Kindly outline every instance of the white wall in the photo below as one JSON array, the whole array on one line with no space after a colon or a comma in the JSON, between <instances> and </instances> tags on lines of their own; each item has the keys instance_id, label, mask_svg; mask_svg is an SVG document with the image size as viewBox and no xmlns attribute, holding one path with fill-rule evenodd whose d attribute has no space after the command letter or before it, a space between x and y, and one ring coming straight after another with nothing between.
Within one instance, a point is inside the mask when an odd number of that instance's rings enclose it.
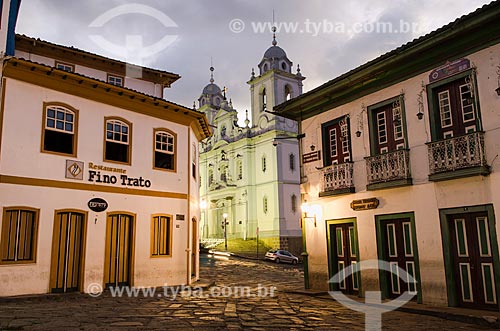
<instances>
[{"instance_id":1,"label":"white wall","mask_svg":"<svg viewBox=\"0 0 500 331\"><path fill-rule=\"evenodd\" d=\"M426 303L446 304L447 300L443 253L439 214L438 209L489 204L493 204L496 210L500 205L500 177L498 173L500 166L497 157L500 151L500 118L498 110L499 98L494 91L498 87L496 69L499 59L500 45L496 45L466 57L477 67L477 81L482 122L485 132L486 156L492 172L488 177L477 176L440 182L429 182L428 177L429 173L427 149L425 143L431 140L428 114L427 97L424 92L424 120L418 120L416 115L418 111L418 93L422 90L421 83L428 84L429 71L422 74L308 119L302 123L302 129L307 135L302 141L303 150L309 151L309 146L314 144L317 149L323 150L321 138L321 124L348 114L351 120L351 137L354 166L354 183L357 193L337 196L319 198L318 194L322 189L322 171L315 168L323 166L323 160L305 164L304 171L308 180L302 187L310 204L320 204L322 211L322 219L315 228L309 221L307 225L307 247L309 255L310 274L313 287L327 289L328 271L326 227L326 220L356 217L359 237L359 255L361 260L377 259L377 252L375 226L375 216L395 213L414 212L423 298ZM362 104L368 106L398 96L402 90L404 94L412 179L413 185L407 187L366 191L367 175L364 157L369 156L370 151L367 115L362 109ZM377 209L365 211L354 211L349 207L352 200L374 197L380 199L380 205ZM363 291L379 289L377 272L362 272ZM363 118L362 136L358 138L354 133L358 128L357 120L359 115ZM500 227L497 226L497 237L500 236Z\"/></svg>"},{"instance_id":2,"label":"white wall","mask_svg":"<svg viewBox=\"0 0 500 331\"><path fill-rule=\"evenodd\" d=\"M184 194L188 198L167 198L21 185L0 184L0 208L15 206L25 206L40 209L40 217L36 263L17 265L0 265L0 296L26 294L45 293L49 291L50 264L54 213L56 209L76 209L88 211L86 253L83 291L92 283L102 284L103 278L106 213L116 211L124 211L136 214L134 270L133 280L134 286L154 286L187 284L190 280L191 218L199 219L198 178L191 177L191 164L189 160L192 143L198 144L193 130L185 126L70 95L7 78L4 106L0 170L1 175L58 181L62 182L92 184L88 180L88 163L124 169L130 177L141 177L151 180L151 188L143 187L139 189ZM77 109L79 116L77 158L40 152L43 109L43 102L62 102ZM103 161L104 116L118 116L132 122L132 161L130 166ZM168 128L177 134L177 172L153 170L153 128ZM173 215L172 257L150 258L151 215L158 213ZM85 164L84 179L80 181L64 178L67 159L81 161ZM110 204L106 212L97 213L90 211L86 203L93 197L104 198ZM186 215L184 221L175 220L176 214ZM101 174L111 174L102 170Z\"/></svg>"}]
</instances>

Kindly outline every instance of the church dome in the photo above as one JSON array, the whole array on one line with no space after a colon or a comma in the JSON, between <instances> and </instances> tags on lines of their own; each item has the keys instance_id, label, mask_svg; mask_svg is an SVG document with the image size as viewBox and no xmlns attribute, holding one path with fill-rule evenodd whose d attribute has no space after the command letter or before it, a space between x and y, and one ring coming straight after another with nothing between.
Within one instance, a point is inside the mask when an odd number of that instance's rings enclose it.
<instances>
[{"instance_id":1,"label":"church dome","mask_svg":"<svg viewBox=\"0 0 500 331\"><path fill-rule=\"evenodd\" d=\"M213 83L210 83L204 88L202 94L214 95L222 93L221 92L221 90L219 86Z\"/></svg>"},{"instance_id":2,"label":"church dome","mask_svg":"<svg viewBox=\"0 0 500 331\"><path fill-rule=\"evenodd\" d=\"M281 59L286 59L287 57L286 53L285 52L281 47L273 45L269 48L268 48L264 54L264 58L270 59L274 58Z\"/></svg>"}]
</instances>

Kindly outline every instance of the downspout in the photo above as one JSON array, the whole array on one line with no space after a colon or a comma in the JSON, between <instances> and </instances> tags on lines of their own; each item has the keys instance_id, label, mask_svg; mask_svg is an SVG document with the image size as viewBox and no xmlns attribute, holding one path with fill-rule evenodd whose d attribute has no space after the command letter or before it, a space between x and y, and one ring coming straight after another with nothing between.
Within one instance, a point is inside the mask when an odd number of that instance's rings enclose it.
<instances>
[{"instance_id":1,"label":"downspout","mask_svg":"<svg viewBox=\"0 0 500 331\"><path fill-rule=\"evenodd\" d=\"M186 252L187 256L186 261L187 265L186 266L186 284L189 285L191 284L191 247L190 243L191 237L191 205L191 149L191 136L190 127L189 125L187 130L188 136L188 144L187 153L188 157L186 178L187 180L187 184L188 188L187 193L187 220L185 220L187 228Z\"/></svg>"},{"instance_id":2,"label":"downspout","mask_svg":"<svg viewBox=\"0 0 500 331\"><path fill-rule=\"evenodd\" d=\"M309 275L308 266L309 268L308 261L307 245L306 234L306 224L304 214L305 213L301 212L301 222L302 236L303 252L300 254L303 260L304 280L304 289L310 289ZM302 181L304 176L303 161L303 156L302 158L303 151L302 144L302 140L299 140L298 143L299 151L300 185L302 185ZM299 134L302 134L302 110L300 110L300 118L298 122L298 130ZM303 197L302 199L301 199L304 204Z\"/></svg>"}]
</instances>

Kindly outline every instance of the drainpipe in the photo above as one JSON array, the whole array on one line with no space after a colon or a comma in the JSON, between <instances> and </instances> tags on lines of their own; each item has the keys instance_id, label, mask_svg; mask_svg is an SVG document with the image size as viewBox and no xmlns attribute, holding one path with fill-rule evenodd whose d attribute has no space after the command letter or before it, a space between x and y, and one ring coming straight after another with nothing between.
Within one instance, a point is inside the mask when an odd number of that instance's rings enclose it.
<instances>
[{"instance_id":1,"label":"drainpipe","mask_svg":"<svg viewBox=\"0 0 500 331\"><path fill-rule=\"evenodd\" d=\"M304 289L310 289L309 274L308 255L307 251L306 234L306 222L303 211L301 214L302 242L303 246L303 252L300 254L303 260L304 278ZM300 185L302 184L302 180L304 176L303 161L302 139L298 140L299 156L300 180ZM298 134L302 134L302 116L298 122ZM306 201L301 201L302 204ZM302 111L299 113L302 115Z\"/></svg>"}]
</instances>

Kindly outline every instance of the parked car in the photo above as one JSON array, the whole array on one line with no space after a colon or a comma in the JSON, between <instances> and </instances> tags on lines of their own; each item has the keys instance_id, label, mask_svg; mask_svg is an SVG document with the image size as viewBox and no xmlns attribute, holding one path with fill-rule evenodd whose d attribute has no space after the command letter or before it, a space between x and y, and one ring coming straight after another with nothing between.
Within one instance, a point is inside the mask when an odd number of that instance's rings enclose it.
<instances>
[{"instance_id":1,"label":"parked car","mask_svg":"<svg viewBox=\"0 0 500 331\"><path fill-rule=\"evenodd\" d=\"M297 264L298 262L298 257L295 256L286 250L272 249L265 254L265 259L273 261L277 263L284 262L288 263Z\"/></svg>"}]
</instances>

